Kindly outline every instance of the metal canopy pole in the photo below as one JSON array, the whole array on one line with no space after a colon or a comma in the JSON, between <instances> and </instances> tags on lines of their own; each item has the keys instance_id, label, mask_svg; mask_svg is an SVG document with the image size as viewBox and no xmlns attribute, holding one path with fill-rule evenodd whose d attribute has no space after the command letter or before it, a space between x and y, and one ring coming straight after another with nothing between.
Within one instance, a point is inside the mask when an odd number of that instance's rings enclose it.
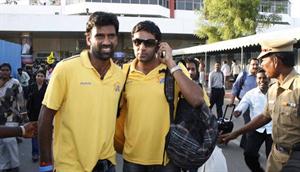
<instances>
[{"instance_id":1,"label":"metal canopy pole","mask_svg":"<svg viewBox=\"0 0 300 172\"><path fill-rule=\"evenodd\" d=\"M243 47L241 47L241 61L242 69L245 69L246 64L245 66L244 62L244 56Z\"/></svg>"},{"instance_id":2,"label":"metal canopy pole","mask_svg":"<svg viewBox=\"0 0 300 172\"><path fill-rule=\"evenodd\" d=\"M207 52L205 52L205 63L204 61L205 65L205 77L206 75L206 74L208 71L207 56Z\"/></svg>"}]
</instances>

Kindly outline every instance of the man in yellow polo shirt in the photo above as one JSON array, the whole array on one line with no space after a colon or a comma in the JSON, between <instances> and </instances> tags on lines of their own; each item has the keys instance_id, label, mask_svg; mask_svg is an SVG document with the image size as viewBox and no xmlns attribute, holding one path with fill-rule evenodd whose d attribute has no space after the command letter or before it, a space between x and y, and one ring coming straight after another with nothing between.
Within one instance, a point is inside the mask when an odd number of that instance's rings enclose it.
<instances>
[{"instance_id":1,"label":"man in yellow polo shirt","mask_svg":"<svg viewBox=\"0 0 300 172\"><path fill-rule=\"evenodd\" d=\"M127 114L124 127L125 141L123 152L124 163L123 172L142 172L146 171L161 172L180 172L179 168L169 161L165 152L165 138L168 132L170 125L169 106L164 93L164 86L165 70L168 68L176 80L175 101L180 91L191 105L196 106L204 102L202 89L181 71L184 70L188 73L182 64L182 67L177 66L172 56L172 48L165 42L161 42L161 34L160 30L156 24L150 21L143 21L134 26L132 33L133 50L136 58L130 65L130 69L125 88L123 108L127 109ZM125 72L128 68L124 67Z\"/></svg>"},{"instance_id":2,"label":"man in yellow polo shirt","mask_svg":"<svg viewBox=\"0 0 300 172\"><path fill-rule=\"evenodd\" d=\"M40 114L39 123L40 165L40 171L73 172L115 172L115 153L113 145L113 139L115 128L116 115L119 98L125 78L123 72L111 60L118 41L118 33L119 23L115 14L100 12L95 12L90 17L87 23L86 32L86 41L89 49L81 52L81 54L62 61L55 67L47 89ZM54 129L52 134L52 123ZM53 154L51 152L53 143Z\"/></svg>"}]
</instances>

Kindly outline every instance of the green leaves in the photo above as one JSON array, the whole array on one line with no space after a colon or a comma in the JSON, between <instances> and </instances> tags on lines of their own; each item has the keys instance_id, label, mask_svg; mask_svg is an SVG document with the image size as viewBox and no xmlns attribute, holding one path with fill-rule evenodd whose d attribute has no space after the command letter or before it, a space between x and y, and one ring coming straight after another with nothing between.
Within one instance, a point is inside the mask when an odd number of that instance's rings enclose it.
<instances>
[{"instance_id":1,"label":"green leaves","mask_svg":"<svg viewBox=\"0 0 300 172\"><path fill-rule=\"evenodd\" d=\"M260 0L204 0L204 8L199 15L199 21L202 21L198 23L199 27L196 31L196 35L201 38L207 38L209 43L218 41L231 39L239 37L244 36L250 35L255 33L257 25L257 19L259 16L258 10L260 2ZM204 19L208 20L205 22L203 22Z\"/></svg>"}]
</instances>

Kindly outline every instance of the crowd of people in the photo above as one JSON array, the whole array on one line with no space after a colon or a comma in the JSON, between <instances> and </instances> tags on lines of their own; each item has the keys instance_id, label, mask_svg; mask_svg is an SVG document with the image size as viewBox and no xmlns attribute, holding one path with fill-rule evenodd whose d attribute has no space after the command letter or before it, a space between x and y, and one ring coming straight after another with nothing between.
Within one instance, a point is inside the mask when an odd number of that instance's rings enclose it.
<instances>
[{"instance_id":1,"label":"crowd of people","mask_svg":"<svg viewBox=\"0 0 300 172\"><path fill-rule=\"evenodd\" d=\"M32 138L32 162L38 162L39 158L39 151L37 139L37 125L41 104L47 87L46 72L47 69L42 67L42 65L36 65L32 68L17 68L18 72L16 78L12 78L12 69L11 65L7 63L0 64L0 128L1 128L0 135L0 152L1 156L0 161L0 171L13 171L11 172L19 171L20 162L19 157L18 143L22 141L19 137Z\"/></svg>"},{"instance_id":2,"label":"crowd of people","mask_svg":"<svg viewBox=\"0 0 300 172\"><path fill-rule=\"evenodd\" d=\"M114 143L115 134L120 128L116 127L117 114L124 115L123 131L124 142L120 151L124 160L123 167L123 172L179 172L183 170L207 172L217 170L227 171L226 163L217 160L226 160L220 148L216 147L209 160L200 169L182 169L174 164L169 158L165 150L166 136L170 127L169 106L164 93L165 70L169 70L175 80L175 108L178 96L183 96L194 108L204 103L211 108L216 105L217 117L221 118L223 114L223 109L225 90L229 88L228 83L230 76L234 77L231 97L229 105L233 105L238 100L238 105L233 113L235 117L243 116L245 123L243 127L231 133L224 134L220 133L219 142L224 144L244 133L240 146L244 149L244 160L251 171L256 172L265 171L259 161L259 149L264 141L268 158L266 172L292 172L299 161L300 125L299 95L300 85L300 76L294 69L293 48L294 40L286 39L280 39L261 43L262 51L258 58L251 58L248 69L243 71L236 61L232 61L231 68L227 61L215 63L214 68L209 74L206 90L205 71L205 64L200 60L188 58L178 63L173 59L172 49L168 43L163 41L160 29L154 22L148 20L137 23L132 29L131 37L135 59L125 64L121 68L113 62L112 58L118 43L119 27L119 22L116 15L103 12L95 12L88 19L85 32L87 48L79 54L60 61L56 66L39 64L27 73L23 68L18 69L17 79L11 77L11 66L6 63L0 65L0 98L1 102L0 115L0 171L19 171L18 147L16 137L32 137L32 161L40 163L39 172L62 172L115 172L116 158ZM271 78L277 79L273 84L269 84Z\"/></svg>"}]
</instances>

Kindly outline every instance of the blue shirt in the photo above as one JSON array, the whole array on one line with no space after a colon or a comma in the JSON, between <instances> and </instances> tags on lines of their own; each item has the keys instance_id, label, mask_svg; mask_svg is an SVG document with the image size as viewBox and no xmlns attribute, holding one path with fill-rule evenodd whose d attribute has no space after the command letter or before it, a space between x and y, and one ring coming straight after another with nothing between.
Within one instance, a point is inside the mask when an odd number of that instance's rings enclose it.
<instances>
[{"instance_id":1,"label":"blue shirt","mask_svg":"<svg viewBox=\"0 0 300 172\"><path fill-rule=\"evenodd\" d=\"M232 87L232 95L234 95L236 97L242 98L246 93L247 92L252 89L256 87L257 86L256 81L256 75L252 75L251 73L247 72L247 75L244 79L243 77L243 73L245 72L241 72L238 76ZM240 94L238 96L238 94L240 90Z\"/></svg>"},{"instance_id":2,"label":"blue shirt","mask_svg":"<svg viewBox=\"0 0 300 172\"><path fill-rule=\"evenodd\" d=\"M235 111L241 111L243 114L249 107L250 109L250 116L251 120L257 116L263 113L266 105L267 105L267 95L262 93L260 89L257 87L247 92L241 100L237 107L236 106ZM265 129L268 135L272 133L272 123L270 122L264 126L255 130L258 131L256 132L263 133Z\"/></svg>"}]
</instances>

